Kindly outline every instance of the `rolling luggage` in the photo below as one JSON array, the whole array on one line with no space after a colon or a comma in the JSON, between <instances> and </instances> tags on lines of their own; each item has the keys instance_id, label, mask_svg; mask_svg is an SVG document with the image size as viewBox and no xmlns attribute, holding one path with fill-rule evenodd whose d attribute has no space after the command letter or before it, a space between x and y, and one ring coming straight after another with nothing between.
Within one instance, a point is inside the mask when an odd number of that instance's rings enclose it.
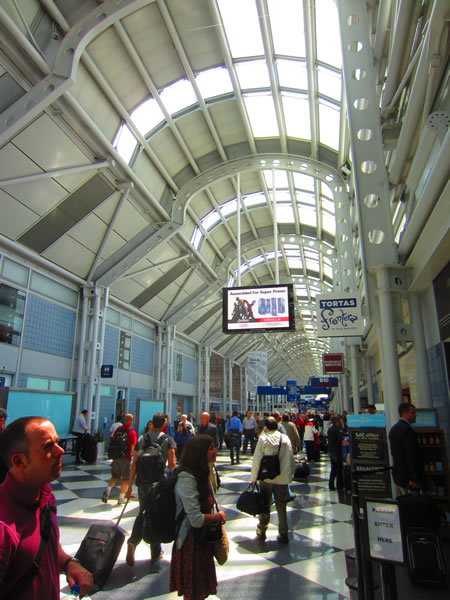
<instances>
[{"instance_id":1,"label":"rolling luggage","mask_svg":"<svg viewBox=\"0 0 450 600\"><path fill-rule=\"evenodd\" d=\"M82 446L80 455L82 459L88 464L96 462L97 456L97 444L93 436L86 432L82 439Z\"/></svg>"},{"instance_id":2,"label":"rolling luggage","mask_svg":"<svg viewBox=\"0 0 450 600\"><path fill-rule=\"evenodd\" d=\"M310 473L310 468L306 462L301 462L296 466L293 479L295 480L306 481Z\"/></svg>"},{"instance_id":3,"label":"rolling luggage","mask_svg":"<svg viewBox=\"0 0 450 600\"><path fill-rule=\"evenodd\" d=\"M409 530L406 534L406 544L407 562L408 570L411 580L414 584L431 585L439 586L444 584L446 580L445 564L443 558L439 537L435 533L418 528Z\"/></svg>"},{"instance_id":4,"label":"rolling luggage","mask_svg":"<svg viewBox=\"0 0 450 600\"><path fill-rule=\"evenodd\" d=\"M118 526L128 504L128 498L124 505L121 513L116 523L101 522L91 525L78 550L75 556L85 568L93 574L94 583L101 588L104 586L115 564L122 547L126 535L126 531Z\"/></svg>"}]
</instances>

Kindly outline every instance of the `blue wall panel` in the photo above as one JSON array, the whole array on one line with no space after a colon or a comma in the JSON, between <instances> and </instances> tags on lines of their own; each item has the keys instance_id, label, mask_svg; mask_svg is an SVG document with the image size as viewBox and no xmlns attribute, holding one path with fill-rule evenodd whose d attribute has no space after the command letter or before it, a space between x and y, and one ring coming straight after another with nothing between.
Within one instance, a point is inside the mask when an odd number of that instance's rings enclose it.
<instances>
[{"instance_id":1,"label":"blue wall panel","mask_svg":"<svg viewBox=\"0 0 450 600\"><path fill-rule=\"evenodd\" d=\"M132 336L131 363L131 370L140 373L153 375L154 343L137 336Z\"/></svg>"},{"instance_id":2,"label":"blue wall panel","mask_svg":"<svg viewBox=\"0 0 450 600\"><path fill-rule=\"evenodd\" d=\"M195 384L196 378L196 362L192 357L183 356L183 371L182 380L184 383Z\"/></svg>"},{"instance_id":3,"label":"blue wall panel","mask_svg":"<svg viewBox=\"0 0 450 600\"><path fill-rule=\"evenodd\" d=\"M30 349L71 358L73 353L76 318L75 312L42 298L29 294L27 304L26 318L23 337L23 347Z\"/></svg>"},{"instance_id":4,"label":"blue wall panel","mask_svg":"<svg viewBox=\"0 0 450 600\"><path fill-rule=\"evenodd\" d=\"M118 329L110 326L106 324L105 333L103 355L103 364L108 365L112 365L116 368L118 363L117 361L119 342L119 337L120 333Z\"/></svg>"}]
</instances>

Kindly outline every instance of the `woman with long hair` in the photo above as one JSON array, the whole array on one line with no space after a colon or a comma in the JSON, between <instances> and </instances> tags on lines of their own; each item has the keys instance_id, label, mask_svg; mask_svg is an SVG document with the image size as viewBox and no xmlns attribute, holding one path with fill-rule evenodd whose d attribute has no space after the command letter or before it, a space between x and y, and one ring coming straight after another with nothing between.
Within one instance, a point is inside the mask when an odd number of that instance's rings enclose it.
<instances>
[{"instance_id":1,"label":"woman with long hair","mask_svg":"<svg viewBox=\"0 0 450 600\"><path fill-rule=\"evenodd\" d=\"M186 443L180 459L180 464L177 470L177 482L175 488L177 507L177 517L181 515L183 509L185 514L172 550L172 559L170 573L170 591L178 591L178 595L183 595L185 600L202 600L211 594L215 594L217 590L217 582L213 552L213 543L196 541L195 530L207 525L214 521L225 523L226 519L223 511L213 513L214 501L214 496L209 479L210 470L209 463L215 463L217 450L210 436L204 434L200 434L190 438Z\"/></svg>"}]
</instances>

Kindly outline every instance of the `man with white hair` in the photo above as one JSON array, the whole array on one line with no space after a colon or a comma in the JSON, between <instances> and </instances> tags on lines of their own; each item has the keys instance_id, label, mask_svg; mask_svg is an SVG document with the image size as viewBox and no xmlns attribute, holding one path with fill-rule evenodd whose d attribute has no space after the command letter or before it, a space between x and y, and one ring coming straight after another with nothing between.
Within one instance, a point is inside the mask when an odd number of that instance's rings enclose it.
<instances>
[{"instance_id":1,"label":"man with white hair","mask_svg":"<svg viewBox=\"0 0 450 600\"><path fill-rule=\"evenodd\" d=\"M185 427L186 431L190 434L188 435L195 435L195 430L193 425L189 420L188 422L187 416L186 414L182 414L181 419L182 419L182 423Z\"/></svg>"}]
</instances>

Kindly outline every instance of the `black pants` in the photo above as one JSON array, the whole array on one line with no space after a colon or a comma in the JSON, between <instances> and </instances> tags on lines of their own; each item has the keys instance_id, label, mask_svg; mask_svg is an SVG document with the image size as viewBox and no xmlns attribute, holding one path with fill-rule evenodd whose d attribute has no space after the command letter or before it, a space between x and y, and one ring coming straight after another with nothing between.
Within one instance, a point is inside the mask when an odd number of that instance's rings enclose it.
<instances>
[{"instance_id":1,"label":"black pants","mask_svg":"<svg viewBox=\"0 0 450 600\"><path fill-rule=\"evenodd\" d=\"M134 522L131 535L127 543L131 543L136 547L142 540L143 534L144 516L143 512L146 506L146 502L147 496L152 484L141 486L137 486L138 492L139 508L139 512ZM151 553L151 558L156 559L161 553L161 543L150 543Z\"/></svg>"},{"instance_id":2,"label":"black pants","mask_svg":"<svg viewBox=\"0 0 450 600\"><path fill-rule=\"evenodd\" d=\"M344 484L343 473L343 462L342 457L338 457L329 453L331 468L329 478L329 488L332 489L334 488L339 489L343 488Z\"/></svg>"},{"instance_id":3,"label":"black pants","mask_svg":"<svg viewBox=\"0 0 450 600\"><path fill-rule=\"evenodd\" d=\"M240 455L241 435L239 431L228 431L228 435L230 454L230 458L233 464L235 457L235 451L236 453L236 461L239 461Z\"/></svg>"},{"instance_id":4,"label":"black pants","mask_svg":"<svg viewBox=\"0 0 450 600\"><path fill-rule=\"evenodd\" d=\"M305 445L307 454L307 461L310 462L314 460L314 441L312 440L310 441L305 441Z\"/></svg>"},{"instance_id":5,"label":"black pants","mask_svg":"<svg viewBox=\"0 0 450 600\"><path fill-rule=\"evenodd\" d=\"M253 429L245 430L244 428L243 433L244 437L243 446L243 453L245 454L247 450L248 444L250 441L250 447L252 454L253 454L256 444L255 429Z\"/></svg>"},{"instance_id":6,"label":"black pants","mask_svg":"<svg viewBox=\"0 0 450 600\"><path fill-rule=\"evenodd\" d=\"M76 436L75 444L76 448L76 462L78 465L81 461L80 455L82 447L84 434L76 432L72 432L72 435Z\"/></svg>"}]
</instances>

